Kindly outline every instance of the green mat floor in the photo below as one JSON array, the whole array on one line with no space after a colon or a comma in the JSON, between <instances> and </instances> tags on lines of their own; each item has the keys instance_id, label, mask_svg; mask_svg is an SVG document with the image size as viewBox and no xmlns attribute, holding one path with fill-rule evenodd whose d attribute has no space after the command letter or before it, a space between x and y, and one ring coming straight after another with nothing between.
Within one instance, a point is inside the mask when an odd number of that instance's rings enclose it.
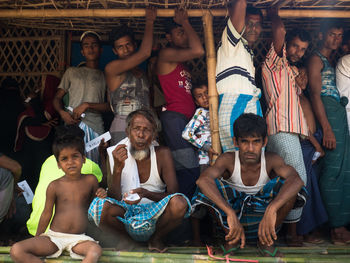
<instances>
[{"instance_id":1,"label":"green mat floor","mask_svg":"<svg viewBox=\"0 0 350 263\"><path fill-rule=\"evenodd\" d=\"M248 247L237 252L235 256L231 256L231 258L240 259L258 260L258 262L265 263L281 262L296 263L307 263L311 262L316 263L325 263L329 262L350 263L350 246L343 246L327 245L325 246L318 246L294 248L292 247L279 247L280 251L284 254L284 259L276 258L260 257L256 248L252 247ZM113 251L112 249L105 249L99 262L123 262L127 263L131 262L140 263L154 263L163 262L170 263L175 262L188 263L217 262L226 262L223 260L215 260L210 258L207 254L206 248L180 247L170 247L167 253L160 254L158 253L150 253L145 249L144 251L132 252ZM9 256L10 247L0 247L0 263L13 262ZM56 259L46 259L45 262L56 263L80 262L69 257L67 253L60 257Z\"/></svg>"}]
</instances>

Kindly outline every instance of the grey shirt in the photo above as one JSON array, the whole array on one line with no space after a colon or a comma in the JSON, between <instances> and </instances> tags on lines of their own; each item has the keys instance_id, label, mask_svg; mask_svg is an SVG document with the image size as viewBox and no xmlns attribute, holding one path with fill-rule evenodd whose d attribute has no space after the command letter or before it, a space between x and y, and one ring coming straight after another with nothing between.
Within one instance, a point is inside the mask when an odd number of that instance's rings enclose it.
<instances>
[{"instance_id":1,"label":"grey shirt","mask_svg":"<svg viewBox=\"0 0 350 263\"><path fill-rule=\"evenodd\" d=\"M84 102L93 103L105 103L106 84L104 74L101 70L97 69L93 69L85 67L71 67L66 70L63 76L58 88L65 90L69 95L69 106L73 108L73 109L80 105ZM88 110L85 112L86 116L82 120L83 122L99 134L101 134L104 132L102 116L98 111Z\"/></svg>"}]
</instances>

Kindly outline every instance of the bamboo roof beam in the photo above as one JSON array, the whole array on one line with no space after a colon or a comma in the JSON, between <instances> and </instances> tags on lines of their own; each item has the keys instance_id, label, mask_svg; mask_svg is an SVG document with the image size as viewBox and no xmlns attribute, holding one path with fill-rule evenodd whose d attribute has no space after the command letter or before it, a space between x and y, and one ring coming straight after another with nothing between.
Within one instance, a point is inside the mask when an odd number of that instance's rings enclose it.
<instances>
[{"instance_id":1,"label":"bamboo roof beam","mask_svg":"<svg viewBox=\"0 0 350 263\"><path fill-rule=\"evenodd\" d=\"M145 17L145 9L23 9L19 10L9 9L2 9L0 12L0 18L49 18L72 17L99 17L103 18L130 17ZM281 18L350 18L350 11L340 10L307 10L283 9L278 11ZM157 14L158 17L174 17L174 9L158 9ZM187 10L189 17L202 17L206 10L196 9ZM210 13L215 17L223 16L227 15L227 9L210 9ZM264 14L267 11L262 10Z\"/></svg>"}]
</instances>

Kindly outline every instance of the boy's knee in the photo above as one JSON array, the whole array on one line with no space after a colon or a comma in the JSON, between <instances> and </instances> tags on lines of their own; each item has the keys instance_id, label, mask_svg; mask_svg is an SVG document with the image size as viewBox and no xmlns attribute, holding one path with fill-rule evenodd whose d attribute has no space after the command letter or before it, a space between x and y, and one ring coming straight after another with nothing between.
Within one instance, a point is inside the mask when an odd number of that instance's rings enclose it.
<instances>
[{"instance_id":1,"label":"boy's knee","mask_svg":"<svg viewBox=\"0 0 350 263\"><path fill-rule=\"evenodd\" d=\"M103 251L101 247L102 246L100 246L97 244L94 245L89 249L88 254L90 254L91 257L97 260L98 259L101 257Z\"/></svg>"},{"instance_id":2,"label":"boy's knee","mask_svg":"<svg viewBox=\"0 0 350 263\"><path fill-rule=\"evenodd\" d=\"M23 247L22 249L20 242L19 244L18 242L13 245L12 246L10 250L10 254L11 258L15 261L19 259L21 256L22 251L23 253Z\"/></svg>"}]
</instances>

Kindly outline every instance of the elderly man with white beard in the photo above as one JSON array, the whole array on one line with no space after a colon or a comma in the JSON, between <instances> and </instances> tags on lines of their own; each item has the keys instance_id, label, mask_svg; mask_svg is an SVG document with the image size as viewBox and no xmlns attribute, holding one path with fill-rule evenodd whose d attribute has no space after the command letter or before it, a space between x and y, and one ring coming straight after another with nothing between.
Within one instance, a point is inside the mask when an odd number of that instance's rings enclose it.
<instances>
[{"instance_id":1,"label":"elderly man with white beard","mask_svg":"<svg viewBox=\"0 0 350 263\"><path fill-rule=\"evenodd\" d=\"M108 197L104 199L95 198L89 207L89 217L104 231L113 232L117 234L127 234L136 241L148 242L149 251L165 252L166 248L162 241L163 237L181 223L182 219L189 216L191 209L190 203L186 196L178 192L178 185L171 153L167 147L158 146L155 140L157 132L158 123L153 113L145 109L140 109L129 114L126 120L127 125L126 132L128 136L116 145L108 148L109 157L112 174L112 182L108 191Z\"/></svg>"}]
</instances>

